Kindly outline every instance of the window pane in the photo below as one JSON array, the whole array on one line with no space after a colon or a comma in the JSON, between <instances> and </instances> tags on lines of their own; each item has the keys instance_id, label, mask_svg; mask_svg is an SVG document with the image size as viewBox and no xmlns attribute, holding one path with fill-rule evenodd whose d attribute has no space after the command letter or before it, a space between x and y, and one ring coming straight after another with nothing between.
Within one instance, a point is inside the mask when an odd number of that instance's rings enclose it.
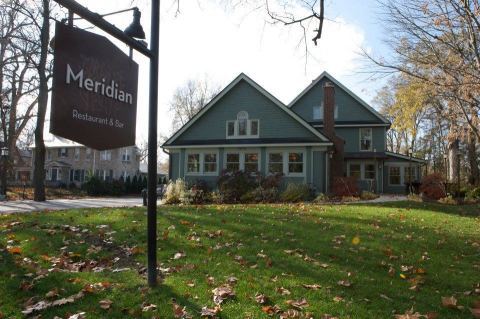
<instances>
[{"instance_id":1,"label":"window pane","mask_svg":"<svg viewBox=\"0 0 480 319\"><path fill-rule=\"evenodd\" d=\"M303 171L303 163L300 163L296 164L290 163L289 166L289 173L302 173Z\"/></svg>"},{"instance_id":2,"label":"window pane","mask_svg":"<svg viewBox=\"0 0 480 319\"><path fill-rule=\"evenodd\" d=\"M361 178L361 173L360 164L350 164L350 176L353 177Z\"/></svg>"},{"instance_id":3,"label":"window pane","mask_svg":"<svg viewBox=\"0 0 480 319\"><path fill-rule=\"evenodd\" d=\"M313 106L313 118L314 120L318 120L323 119L323 107L319 105L315 105L317 106Z\"/></svg>"},{"instance_id":4,"label":"window pane","mask_svg":"<svg viewBox=\"0 0 480 319\"><path fill-rule=\"evenodd\" d=\"M200 154L190 154L188 155L187 170L189 172L199 172L200 166Z\"/></svg>"},{"instance_id":5,"label":"window pane","mask_svg":"<svg viewBox=\"0 0 480 319\"><path fill-rule=\"evenodd\" d=\"M239 162L239 154L235 154L229 153L231 154L227 154L227 162Z\"/></svg>"},{"instance_id":6,"label":"window pane","mask_svg":"<svg viewBox=\"0 0 480 319\"><path fill-rule=\"evenodd\" d=\"M208 162L212 163L211 162L215 163L216 161L216 154L205 154L204 156L204 160L206 163Z\"/></svg>"},{"instance_id":7,"label":"window pane","mask_svg":"<svg viewBox=\"0 0 480 319\"><path fill-rule=\"evenodd\" d=\"M289 162L303 162L303 153L289 153Z\"/></svg>"},{"instance_id":8,"label":"window pane","mask_svg":"<svg viewBox=\"0 0 480 319\"><path fill-rule=\"evenodd\" d=\"M372 133L371 128L361 128L360 131L360 144L361 150L371 150L372 142Z\"/></svg>"},{"instance_id":9,"label":"window pane","mask_svg":"<svg viewBox=\"0 0 480 319\"><path fill-rule=\"evenodd\" d=\"M217 170L216 158L217 158L216 154L212 153L214 154L205 154L204 157L204 172L208 173L212 172L216 172Z\"/></svg>"},{"instance_id":10,"label":"window pane","mask_svg":"<svg viewBox=\"0 0 480 319\"><path fill-rule=\"evenodd\" d=\"M283 163L269 163L269 167L268 172L272 174L283 173Z\"/></svg>"},{"instance_id":11,"label":"window pane","mask_svg":"<svg viewBox=\"0 0 480 319\"><path fill-rule=\"evenodd\" d=\"M296 153L289 153L288 161L289 159L288 172L291 173L302 173L303 171L303 153L299 153L295 152Z\"/></svg>"},{"instance_id":12,"label":"window pane","mask_svg":"<svg viewBox=\"0 0 480 319\"><path fill-rule=\"evenodd\" d=\"M238 127L239 125L238 131L238 135L243 136L247 134L247 120L245 119L240 119L242 120L238 120Z\"/></svg>"},{"instance_id":13,"label":"window pane","mask_svg":"<svg viewBox=\"0 0 480 319\"><path fill-rule=\"evenodd\" d=\"M247 172L251 173L259 171L258 170L258 154L256 153L246 153L245 156L245 166L244 170Z\"/></svg>"},{"instance_id":14,"label":"window pane","mask_svg":"<svg viewBox=\"0 0 480 319\"><path fill-rule=\"evenodd\" d=\"M249 134L254 135L258 135L258 120L252 120L251 123L251 133Z\"/></svg>"},{"instance_id":15,"label":"window pane","mask_svg":"<svg viewBox=\"0 0 480 319\"><path fill-rule=\"evenodd\" d=\"M226 168L229 171L239 171L240 169L240 167L239 163L227 163Z\"/></svg>"},{"instance_id":16,"label":"window pane","mask_svg":"<svg viewBox=\"0 0 480 319\"><path fill-rule=\"evenodd\" d=\"M405 180L403 180L407 183L410 182L415 181L415 171L414 167L405 167L404 175Z\"/></svg>"},{"instance_id":17,"label":"window pane","mask_svg":"<svg viewBox=\"0 0 480 319\"><path fill-rule=\"evenodd\" d=\"M270 163L275 162L283 162L283 157L282 153L270 153L269 156L269 161Z\"/></svg>"},{"instance_id":18,"label":"window pane","mask_svg":"<svg viewBox=\"0 0 480 319\"><path fill-rule=\"evenodd\" d=\"M233 136L234 134L234 127L235 122L227 122L227 135L229 136Z\"/></svg>"},{"instance_id":19,"label":"window pane","mask_svg":"<svg viewBox=\"0 0 480 319\"><path fill-rule=\"evenodd\" d=\"M375 179L375 165L373 164L365 164L365 179Z\"/></svg>"},{"instance_id":20,"label":"window pane","mask_svg":"<svg viewBox=\"0 0 480 319\"><path fill-rule=\"evenodd\" d=\"M398 167L390 167L389 170L389 183L393 185L400 185L400 168Z\"/></svg>"}]
</instances>

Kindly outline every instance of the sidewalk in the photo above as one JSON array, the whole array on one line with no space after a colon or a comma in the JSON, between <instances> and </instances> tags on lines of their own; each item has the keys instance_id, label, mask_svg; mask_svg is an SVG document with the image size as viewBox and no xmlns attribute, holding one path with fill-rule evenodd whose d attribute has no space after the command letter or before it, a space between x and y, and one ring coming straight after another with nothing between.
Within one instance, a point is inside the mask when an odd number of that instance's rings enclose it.
<instances>
[{"instance_id":1,"label":"sidewalk","mask_svg":"<svg viewBox=\"0 0 480 319\"><path fill-rule=\"evenodd\" d=\"M122 197L115 198L92 198L70 199L60 199L50 200L43 202L36 202L32 200L4 201L0 201L0 214L5 214L19 212L28 212L48 210L60 210L82 208L120 207L133 207L142 205L142 198Z\"/></svg>"}]
</instances>

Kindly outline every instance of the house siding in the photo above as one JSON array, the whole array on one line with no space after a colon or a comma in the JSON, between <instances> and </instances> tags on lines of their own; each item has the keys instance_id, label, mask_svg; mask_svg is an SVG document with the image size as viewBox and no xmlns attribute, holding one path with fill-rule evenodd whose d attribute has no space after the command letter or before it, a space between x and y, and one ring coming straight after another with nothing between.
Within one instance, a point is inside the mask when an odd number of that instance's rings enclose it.
<instances>
[{"instance_id":1,"label":"house siding","mask_svg":"<svg viewBox=\"0 0 480 319\"><path fill-rule=\"evenodd\" d=\"M360 128L356 127L346 128L336 128L335 133L345 141L344 150L346 152L360 152ZM385 129L382 127L372 127L372 151L383 152L385 151Z\"/></svg>"},{"instance_id":2,"label":"house siding","mask_svg":"<svg viewBox=\"0 0 480 319\"><path fill-rule=\"evenodd\" d=\"M363 106L354 98L341 88L335 85L335 104L338 105L338 117L334 120L339 121L356 121L360 120L365 121L374 121L381 125L383 122ZM321 104L324 100L323 95L323 87L324 83L329 81L328 78L323 78L297 101L291 106L291 109L298 114L305 120L308 122L313 122L318 120L313 119L313 106Z\"/></svg>"},{"instance_id":3,"label":"house siding","mask_svg":"<svg viewBox=\"0 0 480 319\"><path fill-rule=\"evenodd\" d=\"M259 129L259 138L314 138L319 139L314 134L280 108L273 102L245 81L242 80L226 94L204 114L191 126L177 138L177 142L182 142L194 140L213 140L226 137L226 121L235 120L239 111L247 111L249 115L249 119L256 119L260 120Z\"/></svg>"}]
</instances>

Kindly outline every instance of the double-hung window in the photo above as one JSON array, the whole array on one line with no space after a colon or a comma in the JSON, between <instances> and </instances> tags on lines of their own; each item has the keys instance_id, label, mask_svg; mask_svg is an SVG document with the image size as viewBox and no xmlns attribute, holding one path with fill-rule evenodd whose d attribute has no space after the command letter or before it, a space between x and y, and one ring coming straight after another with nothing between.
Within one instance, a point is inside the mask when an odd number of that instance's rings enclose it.
<instances>
[{"instance_id":1,"label":"double-hung window","mask_svg":"<svg viewBox=\"0 0 480 319\"><path fill-rule=\"evenodd\" d=\"M105 150L107 151L101 151L100 154L100 160L105 161L110 161L111 159L111 151L109 150Z\"/></svg>"},{"instance_id":2,"label":"double-hung window","mask_svg":"<svg viewBox=\"0 0 480 319\"><path fill-rule=\"evenodd\" d=\"M259 171L259 157L258 153L245 153L244 156L244 170L245 172L254 173L258 171Z\"/></svg>"},{"instance_id":3,"label":"double-hung window","mask_svg":"<svg viewBox=\"0 0 480 319\"><path fill-rule=\"evenodd\" d=\"M372 149L372 128L361 128L359 129L360 141L360 150L363 151L371 151Z\"/></svg>"},{"instance_id":4,"label":"double-hung window","mask_svg":"<svg viewBox=\"0 0 480 319\"><path fill-rule=\"evenodd\" d=\"M77 161L80 159L80 148L75 148L74 151L74 160Z\"/></svg>"},{"instance_id":5,"label":"double-hung window","mask_svg":"<svg viewBox=\"0 0 480 319\"><path fill-rule=\"evenodd\" d=\"M240 169L240 154L238 153L227 153L226 156L226 169L229 171L233 171L233 172L241 170Z\"/></svg>"},{"instance_id":6,"label":"double-hung window","mask_svg":"<svg viewBox=\"0 0 480 319\"><path fill-rule=\"evenodd\" d=\"M314 120L323 120L324 116L324 107L323 102L319 105L314 105L312 111L313 109L313 115L312 113L313 119ZM337 119L338 117L338 105L335 105L334 110L334 119Z\"/></svg>"},{"instance_id":7,"label":"double-hung window","mask_svg":"<svg viewBox=\"0 0 480 319\"><path fill-rule=\"evenodd\" d=\"M205 153L204 156L204 173L215 173L217 170L217 154L215 153Z\"/></svg>"},{"instance_id":8,"label":"double-hung window","mask_svg":"<svg viewBox=\"0 0 480 319\"><path fill-rule=\"evenodd\" d=\"M392 185L401 185L401 174L400 167L396 166L390 166L389 169L389 184Z\"/></svg>"},{"instance_id":9,"label":"double-hung window","mask_svg":"<svg viewBox=\"0 0 480 319\"><path fill-rule=\"evenodd\" d=\"M58 156L59 158L68 157L68 149L66 148L59 148L58 151Z\"/></svg>"},{"instance_id":10,"label":"double-hung window","mask_svg":"<svg viewBox=\"0 0 480 319\"><path fill-rule=\"evenodd\" d=\"M355 177L359 179L361 179L361 164L359 163L350 163L349 166L349 176L351 177Z\"/></svg>"},{"instance_id":11,"label":"double-hung window","mask_svg":"<svg viewBox=\"0 0 480 319\"><path fill-rule=\"evenodd\" d=\"M415 168L413 167L404 167L404 182L407 183L414 182L416 179Z\"/></svg>"},{"instance_id":12,"label":"double-hung window","mask_svg":"<svg viewBox=\"0 0 480 319\"><path fill-rule=\"evenodd\" d=\"M215 152L192 152L188 153L187 152L186 169L187 175L209 175L216 174L218 170L217 171L218 165L218 154Z\"/></svg>"},{"instance_id":13,"label":"double-hung window","mask_svg":"<svg viewBox=\"0 0 480 319\"><path fill-rule=\"evenodd\" d=\"M366 163L365 166L364 179L368 179L371 180L375 179L376 171L375 164L371 163Z\"/></svg>"},{"instance_id":14,"label":"double-hung window","mask_svg":"<svg viewBox=\"0 0 480 319\"><path fill-rule=\"evenodd\" d=\"M200 173L200 153L193 153L187 155L187 172L190 173Z\"/></svg>"},{"instance_id":15,"label":"double-hung window","mask_svg":"<svg viewBox=\"0 0 480 319\"><path fill-rule=\"evenodd\" d=\"M281 152L277 152L273 153L269 153L268 158L268 173L271 174L283 174L283 153Z\"/></svg>"},{"instance_id":16,"label":"double-hung window","mask_svg":"<svg viewBox=\"0 0 480 319\"><path fill-rule=\"evenodd\" d=\"M302 174L303 172L304 165L303 160L303 153L299 152L290 152L288 155L288 174Z\"/></svg>"},{"instance_id":17,"label":"double-hung window","mask_svg":"<svg viewBox=\"0 0 480 319\"><path fill-rule=\"evenodd\" d=\"M242 111L237 114L237 120L230 120L226 122L226 134L227 138L259 138L260 123L258 119L249 119L249 115L246 111Z\"/></svg>"},{"instance_id":18,"label":"double-hung window","mask_svg":"<svg viewBox=\"0 0 480 319\"><path fill-rule=\"evenodd\" d=\"M122 161L125 162L129 162L131 158L131 150L128 148L124 148L122 152Z\"/></svg>"}]
</instances>

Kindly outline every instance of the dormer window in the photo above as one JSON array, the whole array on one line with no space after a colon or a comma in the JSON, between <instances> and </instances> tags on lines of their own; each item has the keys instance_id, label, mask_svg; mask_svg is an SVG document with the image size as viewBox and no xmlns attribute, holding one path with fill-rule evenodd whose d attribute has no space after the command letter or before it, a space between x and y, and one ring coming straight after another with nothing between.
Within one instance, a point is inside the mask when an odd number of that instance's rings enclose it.
<instances>
[{"instance_id":1,"label":"dormer window","mask_svg":"<svg viewBox=\"0 0 480 319\"><path fill-rule=\"evenodd\" d=\"M324 111L323 102L319 105L317 105L313 106L313 120L323 120L324 116ZM334 114L334 118L337 119L338 117L338 105L335 105Z\"/></svg>"},{"instance_id":2,"label":"dormer window","mask_svg":"<svg viewBox=\"0 0 480 319\"><path fill-rule=\"evenodd\" d=\"M249 119L249 114L245 111L240 111L237 115L237 120L226 121L226 134L227 138L259 138L259 119Z\"/></svg>"}]
</instances>

